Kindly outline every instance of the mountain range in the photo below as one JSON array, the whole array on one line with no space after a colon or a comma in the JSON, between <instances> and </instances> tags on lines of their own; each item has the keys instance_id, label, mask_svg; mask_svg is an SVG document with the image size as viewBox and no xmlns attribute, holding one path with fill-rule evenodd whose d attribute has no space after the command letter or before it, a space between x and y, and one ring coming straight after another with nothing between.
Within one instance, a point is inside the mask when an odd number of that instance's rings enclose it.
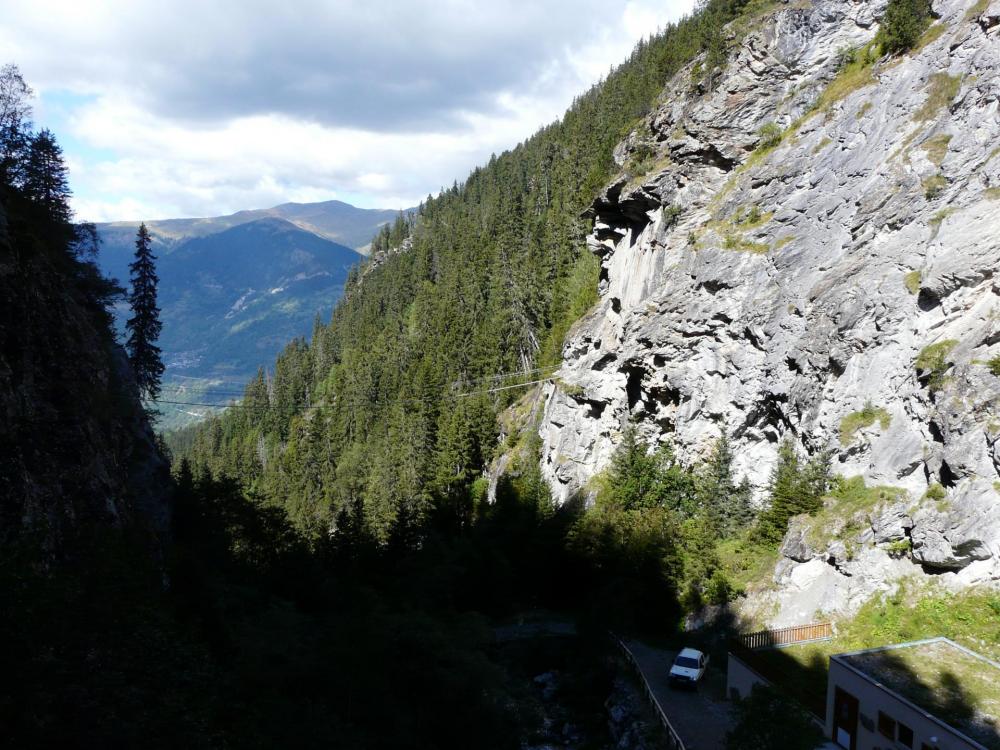
<instances>
[{"instance_id":1,"label":"mountain range","mask_svg":"<svg viewBox=\"0 0 1000 750\"><path fill-rule=\"evenodd\" d=\"M399 215L396 210L360 209L339 201L307 204L289 203L267 209L242 211L223 217L170 219L147 222L158 259L159 297L163 330L160 342L166 367L164 397L165 401L226 402L235 383L243 383L260 367L274 360L275 355L290 339L308 334L317 315L327 318L343 291L350 269L363 260L368 243L381 226ZM116 222L97 225L102 240L100 263L103 272L127 285L138 222ZM202 415L206 408L189 408L171 403L161 410L168 427ZM121 301L115 310L120 330L128 316L127 304Z\"/></svg>"}]
</instances>

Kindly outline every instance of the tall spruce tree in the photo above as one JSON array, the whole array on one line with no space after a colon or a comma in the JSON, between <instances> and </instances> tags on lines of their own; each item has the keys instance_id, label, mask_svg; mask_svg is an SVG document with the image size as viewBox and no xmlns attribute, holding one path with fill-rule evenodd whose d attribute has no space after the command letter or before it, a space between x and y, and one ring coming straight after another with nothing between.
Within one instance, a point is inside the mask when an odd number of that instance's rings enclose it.
<instances>
[{"instance_id":1,"label":"tall spruce tree","mask_svg":"<svg viewBox=\"0 0 1000 750\"><path fill-rule=\"evenodd\" d=\"M758 534L766 541L773 543L780 542L788 527L788 522L793 516L805 513L812 514L822 508L822 498L829 487L831 455L830 451L821 451L806 461L802 459L791 437L786 437L779 447L777 461L771 475L769 486L770 496L770 507L759 517Z\"/></svg>"},{"instance_id":2,"label":"tall spruce tree","mask_svg":"<svg viewBox=\"0 0 1000 750\"><path fill-rule=\"evenodd\" d=\"M31 139L24 168L23 181L24 194L36 203L44 207L50 219L61 224L69 224L71 217L69 203L70 191L68 181L68 172L63 160L62 151L51 131L43 129Z\"/></svg>"},{"instance_id":3,"label":"tall spruce tree","mask_svg":"<svg viewBox=\"0 0 1000 750\"><path fill-rule=\"evenodd\" d=\"M140 391L147 400L154 400L159 396L164 368L161 359L161 349L156 345L162 326L159 317L160 310L157 305L157 288L158 278L155 267L155 257L152 252L149 232L143 222L137 232L135 260L130 266L131 289L129 302L133 315L127 322L128 338L126 345L129 357Z\"/></svg>"},{"instance_id":4,"label":"tall spruce tree","mask_svg":"<svg viewBox=\"0 0 1000 750\"><path fill-rule=\"evenodd\" d=\"M715 532L725 537L731 536L743 528L747 527L753 518L753 510L751 504L752 491L746 479L737 485L732 468L734 457L728 432L724 429L707 460L698 473L697 480L699 506L704 512Z\"/></svg>"}]
</instances>

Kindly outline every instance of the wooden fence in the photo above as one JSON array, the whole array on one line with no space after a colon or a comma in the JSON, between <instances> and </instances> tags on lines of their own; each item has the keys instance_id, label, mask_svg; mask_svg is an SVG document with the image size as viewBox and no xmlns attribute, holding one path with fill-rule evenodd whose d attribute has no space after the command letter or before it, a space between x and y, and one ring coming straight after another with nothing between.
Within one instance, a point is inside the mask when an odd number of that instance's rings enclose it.
<instances>
[{"instance_id":1,"label":"wooden fence","mask_svg":"<svg viewBox=\"0 0 1000 750\"><path fill-rule=\"evenodd\" d=\"M743 634L737 637L736 642L737 646L745 650L753 650L794 644L812 641L827 640L833 637L832 623L828 622L765 630Z\"/></svg>"},{"instance_id":2,"label":"wooden fence","mask_svg":"<svg viewBox=\"0 0 1000 750\"><path fill-rule=\"evenodd\" d=\"M612 633L611 637L613 641L633 667L638 676L645 693L653 707L667 736L668 746L672 750L686 750L685 745L670 722L660 703L654 693L637 661L629 648L622 640Z\"/></svg>"}]
</instances>

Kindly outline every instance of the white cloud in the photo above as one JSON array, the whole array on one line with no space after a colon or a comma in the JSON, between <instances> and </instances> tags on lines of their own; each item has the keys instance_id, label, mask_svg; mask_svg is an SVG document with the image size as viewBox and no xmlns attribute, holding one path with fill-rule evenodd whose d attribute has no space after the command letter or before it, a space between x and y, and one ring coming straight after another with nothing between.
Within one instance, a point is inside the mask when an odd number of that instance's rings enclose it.
<instances>
[{"instance_id":1,"label":"white cloud","mask_svg":"<svg viewBox=\"0 0 1000 750\"><path fill-rule=\"evenodd\" d=\"M93 220L210 215L284 202L339 198L362 205L405 207L459 178L494 153L509 148L561 114L573 98L625 57L636 41L691 9L692 0L629 0L617 6L596 0L474 3L463 0L406 3L381 0L303 1L285 3L239 0L155 2L11 0L0 35L0 44L42 94L38 115L59 114L51 125L66 147L78 216Z\"/></svg>"}]
</instances>

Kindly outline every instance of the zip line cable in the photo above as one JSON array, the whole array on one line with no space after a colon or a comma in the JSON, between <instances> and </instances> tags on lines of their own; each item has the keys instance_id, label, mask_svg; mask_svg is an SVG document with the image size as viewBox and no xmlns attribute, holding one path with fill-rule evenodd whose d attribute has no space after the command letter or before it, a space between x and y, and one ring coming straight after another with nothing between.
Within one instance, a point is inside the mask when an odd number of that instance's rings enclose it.
<instances>
[{"instance_id":1,"label":"zip line cable","mask_svg":"<svg viewBox=\"0 0 1000 750\"><path fill-rule=\"evenodd\" d=\"M455 387L461 385L475 385L482 382L535 374L560 369L561 363L544 367L486 375L468 379L461 378L451 382L449 387ZM240 390L218 389L209 387L199 394L206 396L246 396L246 387Z\"/></svg>"},{"instance_id":2,"label":"zip line cable","mask_svg":"<svg viewBox=\"0 0 1000 750\"><path fill-rule=\"evenodd\" d=\"M158 399L151 402L157 404L180 406L193 406L224 409L236 408L251 411L277 411L279 407L272 405L257 405L237 403L224 404L168 400L164 399ZM456 398L465 398L516 389L551 381L551 376L540 379L516 384L454 394L449 394ZM293 404L288 406L287 411L303 411L333 408L334 404L325 404L305 405ZM412 403L431 403L433 399L429 397L398 399L376 402L381 404Z\"/></svg>"}]
</instances>

